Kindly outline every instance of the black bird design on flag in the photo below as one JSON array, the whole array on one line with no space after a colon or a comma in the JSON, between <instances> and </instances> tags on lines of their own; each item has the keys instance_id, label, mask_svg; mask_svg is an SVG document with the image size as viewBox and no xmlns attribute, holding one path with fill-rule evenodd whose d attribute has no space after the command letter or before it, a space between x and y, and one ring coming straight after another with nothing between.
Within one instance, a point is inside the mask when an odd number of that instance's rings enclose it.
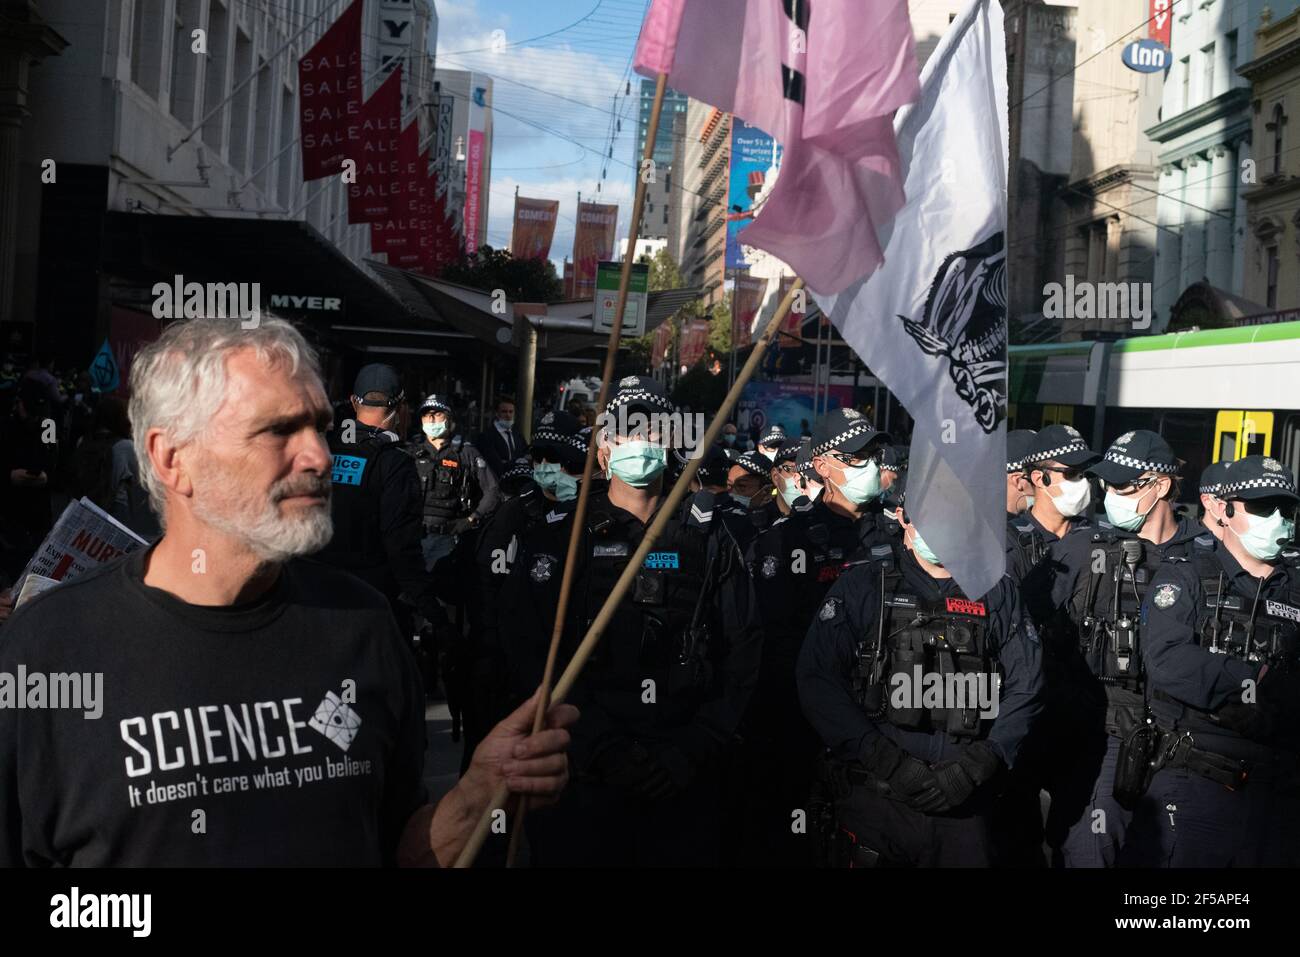
<instances>
[{"instance_id":1,"label":"black bird design on flag","mask_svg":"<svg viewBox=\"0 0 1300 957\"><path fill-rule=\"evenodd\" d=\"M993 433L1006 414L1007 329L1006 324L1006 264L1003 232L999 232L972 248L946 256L932 282L920 322L900 315L905 328L925 353L948 358L950 375L958 396L970 405L977 422L986 433Z\"/></svg>"}]
</instances>

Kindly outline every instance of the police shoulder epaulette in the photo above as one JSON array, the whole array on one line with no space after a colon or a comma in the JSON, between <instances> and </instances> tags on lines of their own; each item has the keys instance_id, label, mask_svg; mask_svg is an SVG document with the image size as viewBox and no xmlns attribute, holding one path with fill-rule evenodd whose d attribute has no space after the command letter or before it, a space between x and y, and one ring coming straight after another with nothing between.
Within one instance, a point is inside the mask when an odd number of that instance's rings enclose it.
<instances>
[{"instance_id":1,"label":"police shoulder epaulette","mask_svg":"<svg viewBox=\"0 0 1300 957\"><path fill-rule=\"evenodd\" d=\"M893 566L894 561L894 547L888 544L880 544L871 546L869 553L869 561Z\"/></svg>"},{"instance_id":2,"label":"police shoulder epaulette","mask_svg":"<svg viewBox=\"0 0 1300 957\"><path fill-rule=\"evenodd\" d=\"M545 518L548 524L565 520L563 519L570 513L564 512L559 512L552 509L546 513Z\"/></svg>"},{"instance_id":3,"label":"police shoulder epaulette","mask_svg":"<svg viewBox=\"0 0 1300 957\"><path fill-rule=\"evenodd\" d=\"M783 515L776 519L771 523L770 528L775 528L776 526L786 522L790 519L788 515Z\"/></svg>"},{"instance_id":4,"label":"police shoulder epaulette","mask_svg":"<svg viewBox=\"0 0 1300 957\"><path fill-rule=\"evenodd\" d=\"M710 525L713 515L713 509L711 503L707 508L702 508L700 502L692 502L690 508L687 523L702 527Z\"/></svg>"},{"instance_id":5,"label":"police shoulder epaulette","mask_svg":"<svg viewBox=\"0 0 1300 957\"><path fill-rule=\"evenodd\" d=\"M1216 540L1212 534L1208 532L1197 536L1193 540L1194 545L1200 548L1213 548Z\"/></svg>"},{"instance_id":6,"label":"police shoulder epaulette","mask_svg":"<svg viewBox=\"0 0 1300 957\"><path fill-rule=\"evenodd\" d=\"M1020 524L1016 523L1012 523L1012 527L1022 534L1032 536L1035 527L1030 523Z\"/></svg>"},{"instance_id":7,"label":"police shoulder epaulette","mask_svg":"<svg viewBox=\"0 0 1300 957\"><path fill-rule=\"evenodd\" d=\"M450 444L453 449L459 451L461 446L465 444L462 436L458 434L452 438Z\"/></svg>"}]
</instances>

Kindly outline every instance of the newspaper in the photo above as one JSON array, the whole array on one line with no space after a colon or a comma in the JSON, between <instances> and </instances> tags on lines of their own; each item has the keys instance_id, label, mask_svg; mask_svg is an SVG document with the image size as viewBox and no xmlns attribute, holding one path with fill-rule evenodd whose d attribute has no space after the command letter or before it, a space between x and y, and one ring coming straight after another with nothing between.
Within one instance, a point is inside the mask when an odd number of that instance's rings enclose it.
<instances>
[{"instance_id":1,"label":"newspaper","mask_svg":"<svg viewBox=\"0 0 1300 957\"><path fill-rule=\"evenodd\" d=\"M149 543L84 497L69 504L25 568L15 587L15 592L21 596L29 576L39 576L57 583L66 582L109 560L131 552Z\"/></svg>"},{"instance_id":2,"label":"newspaper","mask_svg":"<svg viewBox=\"0 0 1300 957\"><path fill-rule=\"evenodd\" d=\"M27 575L21 590L17 596L14 607L21 607L26 601L59 584L57 580L33 573Z\"/></svg>"}]
</instances>

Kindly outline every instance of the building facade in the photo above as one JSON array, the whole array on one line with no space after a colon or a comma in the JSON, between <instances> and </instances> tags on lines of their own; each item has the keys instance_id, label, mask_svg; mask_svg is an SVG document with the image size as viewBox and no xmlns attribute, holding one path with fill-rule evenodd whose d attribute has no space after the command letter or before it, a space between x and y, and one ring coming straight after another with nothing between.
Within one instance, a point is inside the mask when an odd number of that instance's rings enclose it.
<instances>
[{"instance_id":1,"label":"building facade","mask_svg":"<svg viewBox=\"0 0 1300 957\"><path fill-rule=\"evenodd\" d=\"M1251 97L1252 137L1256 166L1252 182L1242 184L1246 208L1244 247L1243 294L1246 299L1261 304L1270 312L1300 308L1300 142L1294 118L1300 113L1300 9L1278 19L1265 16L1256 32L1253 58L1239 68L1238 73L1252 84Z\"/></svg>"},{"instance_id":2,"label":"building facade","mask_svg":"<svg viewBox=\"0 0 1300 957\"><path fill-rule=\"evenodd\" d=\"M180 267L175 257L193 251L198 262L211 264L210 282L252 280L252 275L227 275L261 225L287 243L278 252L300 251L309 258L323 243L330 260L347 264L349 275L379 286L364 264L370 253L368 226L348 224L346 185L336 176L304 182L299 138L297 62L348 6L341 0L290 0L272 5L241 0L43 0L39 7L49 26L68 41L67 50L32 73L28 98L31 115L21 134L18 180L36 187L22 192L16 255L22 274L13 308L16 319L36 324L36 338L74 362L109 336L121 308L148 314L150 279ZM400 63L404 66L403 101L406 120L418 116L428 139L437 20L431 0L375 0L364 5L361 56L365 97ZM329 299L305 280L285 280L299 288L265 291L308 301Z\"/></svg>"},{"instance_id":3,"label":"building facade","mask_svg":"<svg viewBox=\"0 0 1300 957\"><path fill-rule=\"evenodd\" d=\"M1147 36L1147 25L1131 30L1146 14L1149 0L1126 0L1102 4L1080 4L1076 21L1076 66L1074 75L1073 146L1070 177L1062 195L1068 216L1064 228L1065 253L1064 272L1074 283L1119 284L1137 292L1146 315L1135 315L1137 301L1130 295L1127 309L1081 316L1070 315L1059 319L1062 339L1084 339L1112 335L1130 335L1148 331L1158 229L1156 224L1158 185L1155 145L1145 131L1158 120L1164 81L1163 73L1140 73L1126 67L1120 53L1131 40Z\"/></svg>"},{"instance_id":4,"label":"building facade","mask_svg":"<svg viewBox=\"0 0 1300 957\"><path fill-rule=\"evenodd\" d=\"M672 205L672 175L675 143L674 136L674 122L676 117L686 113L688 97L667 87L664 97L652 156L655 166L655 177L647 183L646 203L639 232L640 237L655 239L668 239ZM632 163L633 170L640 170L653 105L656 82L642 77L638 108L638 127Z\"/></svg>"},{"instance_id":5,"label":"building facade","mask_svg":"<svg viewBox=\"0 0 1300 957\"><path fill-rule=\"evenodd\" d=\"M686 114L686 133L682 174L683 204L681 236L682 254L679 264L685 284L701 287L704 305L709 308L723 297L725 290L726 199L729 180L731 116L700 101L690 100Z\"/></svg>"},{"instance_id":6,"label":"building facade","mask_svg":"<svg viewBox=\"0 0 1300 957\"><path fill-rule=\"evenodd\" d=\"M1155 284L1155 331L1162 331L1179 322L1177 303L1193 288L1207 287L1216 297L1241 296L1244 286L1244 246L1245 198L1240 176L1253 160L1250 83L1236 70L1254 57L1255 30L1267 0L1211 0L1175 7L1171 41L1173 64L1164 87L1160 121L1146 131L1159 145L1158 233ZM1294 9L1296 3L1283 0L1278 5Z\"/></svg>"},{"instance_id":7,"label":"building facade","mask_svg":"<svg viewBox=\"0 0 1300 957\"><path fill-rule=\"evenodd\" d=\"M434 164L440 180L447 183L449 210L454 210L463 227L474 224L473 235L466 229L465 236L467 247L485 244L487 236L493 133L492 101L493 83L491 78L481 73L438 68L435 72L434 111L437 118L433 148ZM473 188L477 199L471 205L469 193Z\"/></svg>"}]
</instances>

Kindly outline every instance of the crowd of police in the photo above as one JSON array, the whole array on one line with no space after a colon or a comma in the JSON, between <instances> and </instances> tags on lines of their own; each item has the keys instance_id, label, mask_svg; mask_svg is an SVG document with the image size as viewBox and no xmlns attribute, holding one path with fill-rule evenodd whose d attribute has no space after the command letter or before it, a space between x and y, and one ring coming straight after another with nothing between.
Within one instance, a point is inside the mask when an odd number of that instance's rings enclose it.
<instances>
[{"instance_id":1,"label":"crowd of police","mask_svg":"<svg viewBox=\"0 0 1300 957\"><path fill-rule=\"evenodd\" d=\"M1068 425L1007 435L1007 575L986 595L964 595L907 514L907 451L852 408L830 411L800 438L773 427L747 452L732 439L700 453L653 432L621 432L618 424L677 411L659 382L635 375L620 380L596 429L564 410L545 413L527 443L513 425L513 404L500 402L493 428L467 442L445 396L429 395L419 406L421 434L406 444L393 429L404 397L393 369L368 365L355 382L351 414L332 430L334 539L322 556L382 590L414 644L430 687L441 682L469 755L479 739L539 686L551 639L588 443L597 442L597 464L576 555L558 662L563 668L640 544L689 454L702 456L691 493L658 537L569 698L583 715L572 733L570 785L556 806L527 815L528 856L533 865L973 866L1250 866L1300 862L1300 660L1300 584L1294 548L1295 476L1272 457L1213 464L1199 479L1200 517L1181 513L1182 462L1159 434L1129 431L1099 455ZM1094 490L1104 490L1104 521L1093 506ZM497 863L505 848L489 845L483 859Z\"/></svg>"}]
</instances>

